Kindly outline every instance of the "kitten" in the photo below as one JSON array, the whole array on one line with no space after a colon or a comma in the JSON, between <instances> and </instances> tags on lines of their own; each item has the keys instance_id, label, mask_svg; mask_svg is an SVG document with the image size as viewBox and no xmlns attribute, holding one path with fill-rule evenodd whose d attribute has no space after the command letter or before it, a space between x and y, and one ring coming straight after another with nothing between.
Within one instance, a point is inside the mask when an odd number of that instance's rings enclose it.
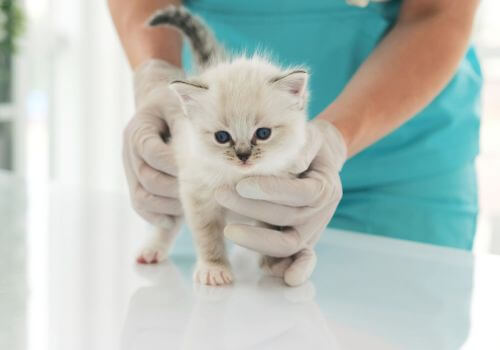
<instances>
[{"instance_id":1,"label":"kitten","mask_svg":"<svg viewBox=\"0 0 500 350\"><path fill-rule=\"evenodd\" d=\"M195 281L209 285L222 285L231 283L233 278L225 249L223 231L226 224L230 222L257 224L247 218L231 214L214 200L214 192L222 186L235 186L237 182L245 177L257 175L292 176L287 171L305 142L307 114L306 115L308 73L303 68L282 69L262 55L228 57L216 41L212 33L201 20L183 8L172 6L155 14L150 21L151 25L169 25L177 28L188 38L199 70L198 74L186 80L173 81L170 86L177 95L184 114L176 116L172 134L178 169L179 191L187 223L193 234L197 250L198 260L194 275ZM156 240L144 251L156 253L156 260L161 260L171 242L172 232L159 228ZM262 257L263 263L273 260Z\"/></svg>"}]
</instances>

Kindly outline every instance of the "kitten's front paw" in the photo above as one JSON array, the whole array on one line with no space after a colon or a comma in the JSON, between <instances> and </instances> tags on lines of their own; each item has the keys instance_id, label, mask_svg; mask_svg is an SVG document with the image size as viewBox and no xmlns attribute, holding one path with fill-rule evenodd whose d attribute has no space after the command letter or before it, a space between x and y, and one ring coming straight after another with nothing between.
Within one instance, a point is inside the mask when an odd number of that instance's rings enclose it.
<instances>
[{"instance_id":1,"label":"kitten's front paw","mask_svg":"<svg viewBox=\"0 0 500 350\"><path fill-rule=\"evenodd\" d=\"M166 249L163 245L155 244L156 245L151 245L144 248L141 252L137 258L137 262L141 264L155 264L160 262L166 259Z\"/></svg>"},{"instance_id":2,"label":"kitten's front paw","mask_svg":"<svg viewBox=\"0 0 500 350\"><path fill-rule=\"evenodd\" d=\"M196 268L194 275L194 281L206 285L215 286L219 286L231 284L233 280L233 277L229 267L223 264L219 264L199 263Z\"/></svg>"}]
</instances>

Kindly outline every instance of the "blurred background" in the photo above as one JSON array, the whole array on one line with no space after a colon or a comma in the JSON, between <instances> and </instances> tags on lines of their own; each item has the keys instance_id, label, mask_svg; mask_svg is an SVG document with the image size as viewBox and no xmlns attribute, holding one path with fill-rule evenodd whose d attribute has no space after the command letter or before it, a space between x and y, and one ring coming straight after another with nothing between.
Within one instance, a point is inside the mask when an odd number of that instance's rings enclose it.
<instances>
[{"instance_id":1,"label":"blurred background","mask_svg":"<svg viewBox=\"0 0 500 350\"><path fill-rule=\"evenodd\" d=\"M30 188L36 188L38 184L54 181L64 185L76 185L108 192L126 192L121 162L121 144L122 130L133 112L131 73L120 46L104 0L0 0L0 170L13 172L26 179ZM500 2L496 0L483 0L478 14L473 40L479 51L485 79L484 83L481 152L477 162L479 177L481 213L475 251L500 253L500 22L498 18Z\"/></svg>"}]
</instances>

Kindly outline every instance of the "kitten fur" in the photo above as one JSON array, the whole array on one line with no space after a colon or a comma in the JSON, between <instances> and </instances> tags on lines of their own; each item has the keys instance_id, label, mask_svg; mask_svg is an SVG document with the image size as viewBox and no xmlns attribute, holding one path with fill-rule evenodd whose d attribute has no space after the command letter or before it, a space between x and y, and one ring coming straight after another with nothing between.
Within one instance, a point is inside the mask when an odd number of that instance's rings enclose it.
<instances>
[{"instance_id":1,"label":"kitten fur","mask_svg":"<svg viewBox=\"0 0 500 350\"><path fill-rule=\"evenodd\" d=\"M308 73L302 68L280 68L263 54L227 56L212 33L200 19L181 7L171 6L153 15L150 25L167 25L175 27L187 37L199 67L199 74L182 81L173 81L169 86L177 94L183 112L169 120L178 169L179 191L187 223L193 234L197 250L198 260L194 275L195 282L210 285L222 285L231 283L233 278L225 248L223 231L226 224L234 222L258 225L255 221L228 212L215 201L214 194L220 188L226 186L234 188L238 181L246 177L256 175L293 176L287 170L306 141L306 115ZM149 263L162 260L172 240L172 230L158 229L155 241L143 251L142 259ZM223 144L217 142L214 135L218 130L230 133L231 141ZM271 128L271 136L265 140L257 139L255 132L259 128ZM273 259L262 257L261 264L272 263Z\"/></svg>"},{"instance_id":2,"label":"kitten fur","mask_svg":"<svg viewBox=\"0 0 500 350\"><path fill-rule=\"evenodd\" d=\"M212 32L197 16L193 16L190 12L183 7L176 7L172 5L166 9L157 11L149 21L149 26L155 26L168 25L180 30L183 35L187 38L192 50L197 66L202 67L208 66L212 62L225 56L222 46L218 44Z\"/></svg>"}]
</instances>

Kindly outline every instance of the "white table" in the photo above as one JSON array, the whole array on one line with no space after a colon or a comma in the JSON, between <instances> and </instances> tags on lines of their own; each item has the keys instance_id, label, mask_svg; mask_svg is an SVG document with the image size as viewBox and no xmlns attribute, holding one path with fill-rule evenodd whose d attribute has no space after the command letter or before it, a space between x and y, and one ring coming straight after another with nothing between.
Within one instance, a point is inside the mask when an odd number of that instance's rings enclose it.
<instances>
[{"instance_id":1,"label":"white table","mask_svg":"<svg viewBox=\"0 0 500 350\"><path fill-rule=\"evenodd\" d=\"M327 231L318 247L319 263L311 281L298 288L286 288L279 280L261 276L251 255L242 250L233 250L232 259L236 277L234 286L226 288L193 287L190 275L194 260L192 255L179 249L170 262L154 266L136 266L133 259L149 228L135 216L125 196L54 186L36 186L28 191L23 181L0 174L0 349L60 350L167 349L419 349L500 349L500 257L476 256L462 251L353 233Z\"/></svg>"}]
</instances>

